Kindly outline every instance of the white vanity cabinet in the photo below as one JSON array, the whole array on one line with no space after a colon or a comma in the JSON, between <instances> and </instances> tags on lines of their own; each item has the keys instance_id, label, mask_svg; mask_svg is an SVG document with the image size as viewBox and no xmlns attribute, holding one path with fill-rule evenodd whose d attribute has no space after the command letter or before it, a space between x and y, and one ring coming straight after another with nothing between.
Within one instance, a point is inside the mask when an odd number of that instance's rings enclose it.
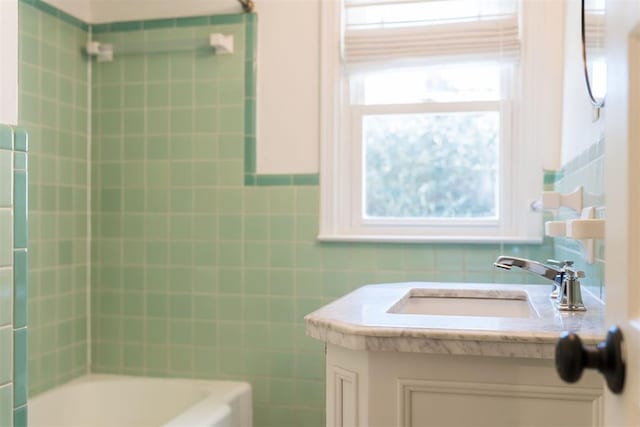
<instances>
[{"instance_id":1,"label":"white vanity cabinet","mask_svg":"<svg viewBox=\"0 0 640 427\"><path fill-rule=\"evenodd\" d=\"M604 305L587 292L583 297L588 311L579 313L558 313L549 300L549 286L425 283L403 283L366 286L306 316L307 334L326 343L326 374L327 426L402 427L484 426L497 427L538 426L593 427L602 425L603 378L588 370L577 384L567 385L560 380L554 366L556 340L564 330L579 333L585 345L594 345L604 339ZM466 308L463 302L454 307L474 314L397 314L397 305L413 295L432 298L493 298L499 305L501 299L516 298L531 305L527 309L502 316L499 307L486 316L476 307Z\"/></svg>"},{"instance_id":2,"label":"white vanity cabinet","mask_svg":"<svg viewBox=\"0 0 640 427\"><path fill-rule=\"evenodd\" d=\"M558 379L552 361L536 359L519 359L504 357L461 356L412 353L355 351L327 344L327 426L413 427L472 426L503 427L532 426L593 427L602 425L602 379L592 372L587 372L578 385L569 386Z\"/></svg>"}]
</instances>

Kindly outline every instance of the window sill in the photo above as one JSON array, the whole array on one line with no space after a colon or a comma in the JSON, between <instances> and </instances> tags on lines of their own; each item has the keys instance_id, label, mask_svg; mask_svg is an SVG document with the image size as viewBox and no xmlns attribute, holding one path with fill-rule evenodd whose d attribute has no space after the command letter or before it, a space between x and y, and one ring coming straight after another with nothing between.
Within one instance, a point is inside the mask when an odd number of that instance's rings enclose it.
<instances>
[{"instance_id":1,"label":"window sill","mask_svg":"<svg viewBox=\"0 0 640 427\"><path fill-rule=\"evenodd\" d=\"M541 244L543 240L542 236L538 238L513 236L424 236L390 235L348 235L326 234L321 234L317 236L317 240L323 242L359 242L382 243L454 243L477 244L497 243L520 244Z\"/></svg>"}]
</instances>

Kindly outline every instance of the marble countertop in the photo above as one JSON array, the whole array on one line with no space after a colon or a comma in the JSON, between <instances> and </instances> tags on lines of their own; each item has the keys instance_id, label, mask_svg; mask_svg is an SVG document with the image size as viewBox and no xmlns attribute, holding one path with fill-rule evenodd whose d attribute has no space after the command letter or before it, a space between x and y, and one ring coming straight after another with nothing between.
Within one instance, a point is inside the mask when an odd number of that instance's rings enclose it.
<instances>
[{"instance_id":1,"label":"marble countertop","mask_svg":"<svg viewBox=\"0 0 640 427\"><path fill-rule=\"evenodd\" d=\"M563 331L577 332L585 344L594 344L603 340L606 334L604 323L604 304L582 287L582 295L587 312L558 312L549 298L551 286L539 285L520 285L410 282L365 286L305 316L307 335L322 341L354 350L412 352L444 354L514 357L554 359L556 341ZM515 292L526 293L534 314L529 317L505 317L397 314L388 311L411 292L426 292L440 297L487 290L497 297L511 294Z\"/></svg>"}]
</instances>

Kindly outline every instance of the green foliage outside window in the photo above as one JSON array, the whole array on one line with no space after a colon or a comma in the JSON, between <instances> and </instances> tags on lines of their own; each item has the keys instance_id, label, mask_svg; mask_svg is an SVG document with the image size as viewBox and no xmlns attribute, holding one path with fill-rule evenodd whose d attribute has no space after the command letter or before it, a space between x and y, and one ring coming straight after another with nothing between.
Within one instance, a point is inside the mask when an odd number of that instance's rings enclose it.
<instances>
[{"instance_id":1,"label":"green foliage outside window","mask_svg":"<svg viewBox=\"0 0 640 427\"><path fill-rule=\"evenodd\" d=\"M497 216L498 174L498 148L499 112L475 112L471 113L405 114L370 115L363 118L363 134L365 154L365 217L373 218L488 218Z\"/></svg>"}]
</instances>

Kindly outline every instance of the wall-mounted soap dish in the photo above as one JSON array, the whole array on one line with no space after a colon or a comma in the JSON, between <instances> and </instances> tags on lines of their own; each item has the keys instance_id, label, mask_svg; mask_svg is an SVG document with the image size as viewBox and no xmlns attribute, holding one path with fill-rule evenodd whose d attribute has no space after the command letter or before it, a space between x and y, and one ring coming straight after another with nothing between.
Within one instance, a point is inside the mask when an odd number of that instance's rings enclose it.
<instances>
[{"instance_id":1,"label":"wall-mounted soap dish","mask_svg":"<svg viewBox=\"0 0 640 427\"><path fill-rule=\"evenodd\" d=\"M584 191L582 186L578 186L572 193L563 193L552 191L545 191L543 192L540 200L534 201L531 205L532 210L537 211L558 209L564 207L574 210L576 212L581 212L583 205L583 197Z\"/></svg>"},{"instance_id":2,"label":"wall-mounted soap dish","mask_svg":"<svg viewBox=\"0 0 640 427\"><path fill-rule=\"evenodd\" d=\"M596 218L596 207L587 207L582 210L580 218L563 221L549 221L545 223L545 235L553 237L564 237L577 240L581 247L585 260L590 264L595 263L595 243L596 239L604 239L605 235L605 220L600 218Z\"/></svg>"}]
</instances>

